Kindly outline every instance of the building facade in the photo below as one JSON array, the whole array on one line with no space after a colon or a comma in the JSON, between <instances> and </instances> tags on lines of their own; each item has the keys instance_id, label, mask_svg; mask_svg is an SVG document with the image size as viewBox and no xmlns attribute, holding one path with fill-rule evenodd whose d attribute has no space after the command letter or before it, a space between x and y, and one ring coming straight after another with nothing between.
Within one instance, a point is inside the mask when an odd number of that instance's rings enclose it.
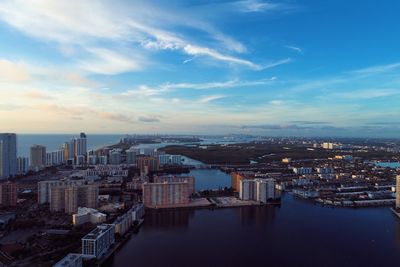
<instances>
[{"instance_id":1,"label":"building facade","mask_svg":"<svg viewBox=\"0 0 400 267\"><path fill-rule=\"evenodd\" d=\"M60 186L56 186L51 188L51 192L50 211L63 211L69 214L75 213L78 211L78 207L96 208L98 201L98 186L93 184L94 185L78 185Z\"/></svg>"},{"instance_id":2,"label":"building facade","mask_svg":"<svg viewBox=\"0 0 400 267\"><path fill-rule=\"evenodd\" d=\"M29 158L27 157L18 157L17 160L17 174L20 175L26 174L29 170Z\"/></svg>"},{"instance_id":3,"label":"building facade","mask_svg":"<svg viewBox=\"0 0 400 267\"><path fill-rule=\"evenodd\" d=\"M153 181L154 179L154 183L173 182L187 182L188 184L188 190L189 196L195 193L195 177L191 176L179 176L169 175L165 175L163 176L154 176Z\"/></svg>"},{"instance_id":4,"label":"building facade","mask_svg":"<svg viewBox=\"0 0 400 267\"><path fill-rule=\"evenodd\" d=\"M72 185L81 185L85 184L85 180L50 180L46 181L42 181L38 182L38 203L41 204L50 203L51 197L51 188L56 187L64 187Z\"/></svg>"},{"instance_id":5,"label":"building facade","mask_svg":"<svg viewBox=\"0 0 400 267\"><path fill-rule=\"evenodd\" d=\"M0 179L6 179L13 176L17 175L17 147L16 142L17 142L15 133L1 133L0 136Z\"/></svg>"},{"instance_id":6,"label":"building facade","mask_svg":"<svg viewBox=\"0 0 400 267\"><path fill-rule=\"evenodd\" d=\"M166 207L187 204L189 203L189 183L186 181L182 182L173 182L151 183L143 183L143 202L146 207L154 208L161 207Z\"/></svg>"},{"instance_id":7,"label":"building facade","mask_svg":"<svg viewBox=\"0 0 400 267\"><path fill-rule=\"evenodd\" d=\"M70 253L62 259L60 261L53 265L53 267L82 267L83 265L83 259L81 254L71 253Z\"/></svg>"},{"instance_id":8,"label":"building facade","mask_svg":"<svg viewBox=\"0 0 400 267\"><path fill-rule=\"evenodd\" d=\"M98 226L93 230L81 239L82 243L82 256L86 258L99 258L107 252L110 247L115 241L115 226L111 224L103 224Z\"/></svg>"},{"instance_id":9,"label":"building facade","mask_svg":"<svg viewBox=\"0 0 400 267\"><path fill-rule=\"evenodd\" d=\"M263 203L267 203L269 201L277 198L275 191L275 187L276 181L272 178L268 178L264 179L247 179L241 180L239 190L239 198L243 200L250 200L259 202Z\"/></svg>"},{"instance_id":10,"label":"building facade","mask_svg":"<svg viewBox=\"0 0 400 267\"><path fill-rule=\"evenodd\" d=\"M140 170L141 177L149 174L150 172L159 170L159 162L158 157L148 156L140 156L136 158L136 162L137 166Z\"/></svg>"},{"instance_id":11,"label":"building facade","mask_svg":"<svg viewBox=\"0 0 400 267\"><path fill-rule=\"evenodd\" d=\"M33 170L37 171L44 168L46 165L46 148L45 146L37 145L32 145L30 149L30 166Z\"/></svg>"},{"instance_id":12,"label":"building facade","mask_svg":"<svg viewBox=\"0 0 400 267\"><path fill-rule=\"evenodd\" d=\"M232 189L236 192L239 192L241 180L248 179L254 179L255 177L255 173L251 171L241 171L239 172L232 172L231 175L231 185Z\"/></svg>"},{"instance_id":13,"label":"building facade","mask_svg":"<svg viewBox=\"0 0 400 267\"><path fill-rule=\"evenodd\" d=\"M0 204L5 207L12 206L16 206L17 202L17 187L15 182L3 182L5 183L0 183Z\"/></svg>"},{"instance_id":14,"label":"building facade","mask_svg":"<svg viewBox=\"0 0 400 267\"><path fill-rule=\"evenodd\" d=\"M396 209L400 209L400 175L397 175L396 178Z\"/></svg>"}]
</instances>

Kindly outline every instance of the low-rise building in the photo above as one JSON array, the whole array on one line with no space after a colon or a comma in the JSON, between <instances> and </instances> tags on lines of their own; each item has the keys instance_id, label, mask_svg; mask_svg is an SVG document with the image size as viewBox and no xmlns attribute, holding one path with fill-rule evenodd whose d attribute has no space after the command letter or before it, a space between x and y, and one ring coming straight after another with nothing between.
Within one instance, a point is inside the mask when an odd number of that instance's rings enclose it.
<instances>
[{"instance_id":1,"label":"low-rise building","mask_svg":"<svg viewBox=\"0 0 400 267\"><path fill-rule=\"evenodd\" d=\"M97 209L83 207L79 207L77 213L72 215L73 226L74 225L78 225L83 224L89 222L93 224L99 224L105 222L106 220L107 215L96 210Z\"/></svg>"},{"instance_id":2,"label":"low-rise building","mask_svg":"<svg viewBox=\"0 0 400 267\"><path fill-rule=\"evenodd\" d=\"M143 203L138 203L140 204L136 204L133 208L132 206L131 213L133 223L135 221L141 220L140 219L144 216L145 212L145 208Z\"/></svg>"},{"instance_id":3,"label":"low-rise building","mask_svg":"<svg viewBox=\"0 0 400 267\"><path fill-rule=\"evenodd\" d=\"M113 224L115 225L115 233L117 233L122 236L123 235L130 229L133 223L132 218L131 212L128 212L120 216L115 220Z\"/></svg>"},{"instance_id":4,"label":"low-rise building","mask_svg":"<svg viewBox=\"0 0 400 267\"><path fill-rule=\"evenodd\" d=\"M83 265L83 258L81 254L71 253L70 253L62 259L60 261L53 265L53 267L82 267Z\"/></svg>"},{"instance_id":5,"label":"low-rise building","mask_svg":"<svg viewBox=\"0 0 400 267\"><path fill-rule=\"evenodd\" d=\"M85 258L101 258L109 249L115 242L115 226L112 224L103 224L98 226L93 230L81 239L82 243L82 256Z\"/></svg>"}]
</instances>

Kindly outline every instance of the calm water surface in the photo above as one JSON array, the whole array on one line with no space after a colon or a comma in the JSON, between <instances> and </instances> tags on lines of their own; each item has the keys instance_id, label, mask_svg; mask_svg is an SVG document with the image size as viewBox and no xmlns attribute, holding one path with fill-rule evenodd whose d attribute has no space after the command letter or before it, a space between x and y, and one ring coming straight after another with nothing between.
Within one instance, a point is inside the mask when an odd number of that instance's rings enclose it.
<instances>
[{"instance_id":1,"label":"calm water surface","mask_svg":"<svg viewBox=\"0 0 400 267\"><path fill-rule=\"evenodd\" d=\"M331 266L400 266L400 220L393 216L389 208L374 208L352 209L323 207L306 201L294 199L291 195L285 194L280 208L271 206L219 209L179 210L151 212L146 214L145 222L138 234L133 236L107 263L114 267L137 266L169 266L173 267L184 266L304 266L312 267Z\"/></svg>"},{"instance_id":2,"label":"calm water surface","mask_svg":"<svg viewBox=\"0 0 400 267\"><path fill-rule=\"evenodd\" d=\"M187 175L194 176L195 178L195 185L196 191L204 190L209 189L217 189L231 186L231 176L223 172L218 169L192 169L189 174L181 174L185 176Z\"/></svg>"}]
</instances>

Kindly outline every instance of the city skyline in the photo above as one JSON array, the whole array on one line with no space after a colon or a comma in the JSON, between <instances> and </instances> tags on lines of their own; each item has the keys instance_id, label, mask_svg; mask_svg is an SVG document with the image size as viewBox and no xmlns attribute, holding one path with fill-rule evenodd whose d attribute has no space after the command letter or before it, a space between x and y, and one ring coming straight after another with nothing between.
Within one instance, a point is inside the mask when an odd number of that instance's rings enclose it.
<instances>
[{"instance_id":1,"label":"city skyline","mask_svg":"<svg viewBox=\"0 0 400 267\"><path fill-rule=\"evenodd\" d=\"M338 1L329 3L318 1L271 1L243 0L239 1L170 1L152 1L144 3L133 1L99 2L1 1L0 6L0 93L0 120L5 132L30 133L73 133L83 131L90 133L151 133L224 134L233 133L302 136L397 137L400 94L398 74L400 68L398 26L400 20L396 12L400 4L392 0L383 5L375 1L358 2Z\"/></svg>"}]
</instances>

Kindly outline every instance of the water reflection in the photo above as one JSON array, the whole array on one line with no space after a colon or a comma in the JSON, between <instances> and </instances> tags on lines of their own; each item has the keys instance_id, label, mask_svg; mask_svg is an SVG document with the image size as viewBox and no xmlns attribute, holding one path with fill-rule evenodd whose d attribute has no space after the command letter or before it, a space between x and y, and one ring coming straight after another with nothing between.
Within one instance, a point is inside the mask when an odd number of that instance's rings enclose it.
<instances>
[{"instance_id":1,"label":"water reflection","mask_svg":"<svg viewBox=\"0 0 400 267\"><path fill-rule=\"evenodd\" d=\"M148 227L165 230L180 230L178 231L184 230L188 227L190 219L194 216L195 210L189 209L181 209L175 210L171 209L169 210L150 210L147 212L145 217L146 227Z\"/></svg>"},{"instance_id":2,"label":"water reflection","mask_svg":"<svg viewBox=\"0 0 400 267\"><path fill-rule=\"evenodd\" d=\"M241 225L244 226L250 226L254 225L257 226L266 227L265 226L273 223L276 211L278 207L270 205L266 206L243 207L242 207L235 209L240 218Z\"/></svg>"}]
</instances>

